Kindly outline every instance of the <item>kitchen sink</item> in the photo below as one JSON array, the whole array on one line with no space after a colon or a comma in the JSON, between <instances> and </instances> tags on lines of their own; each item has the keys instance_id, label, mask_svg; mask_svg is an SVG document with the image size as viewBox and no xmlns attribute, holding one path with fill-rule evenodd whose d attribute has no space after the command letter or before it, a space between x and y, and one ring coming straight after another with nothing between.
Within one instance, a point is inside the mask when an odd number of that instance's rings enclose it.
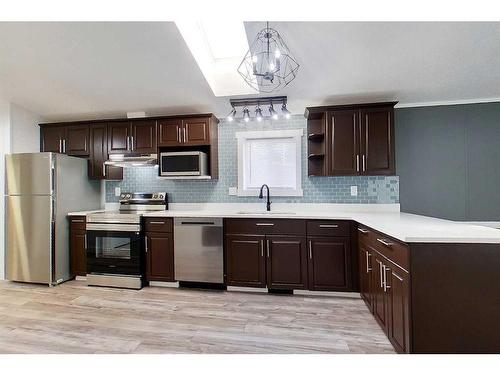
<instances>
[{"instance_id":1,"label":"kitchen sink","mask_svg":"<svg viewBox=\"0 0 500 375\"><path fill-rule=\"evenodd\" d=\"M293 215L297 214L295 212L281 211L240 211L236 213L238 214L245 215Z\"/></svg>"}]
</instances>

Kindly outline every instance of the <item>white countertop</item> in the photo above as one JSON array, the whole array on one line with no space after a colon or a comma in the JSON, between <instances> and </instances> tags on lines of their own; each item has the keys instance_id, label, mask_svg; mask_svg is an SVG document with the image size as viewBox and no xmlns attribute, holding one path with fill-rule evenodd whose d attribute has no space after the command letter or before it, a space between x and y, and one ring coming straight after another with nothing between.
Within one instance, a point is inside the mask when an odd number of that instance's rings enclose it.
<instances>
[{"instance_id":1,"label":"white countertop","mask_svg":"<svg viewBox=\"0 0 500 375\"><path fill-rule=\"evenodd\" d=\"M303 206L283 205L272 210L273 214L265 214L260 206L255 206L239 208L232 205L219 204L201 208L182 209L181 205L177 208L171 207L171 210L142 213L147 217L211 217L234 218L278 219L283 218L294 219L352 220L404 242L412 243L500 243L500 230L483 226L470 224L399 212L390 207L385 208L373 207L367 207L364 212L362 207L352 208L347 205L313 205ZM96 211L85 211L83 212L70 213L70 215L85 215Z\"/></svg>"}]
</instances>

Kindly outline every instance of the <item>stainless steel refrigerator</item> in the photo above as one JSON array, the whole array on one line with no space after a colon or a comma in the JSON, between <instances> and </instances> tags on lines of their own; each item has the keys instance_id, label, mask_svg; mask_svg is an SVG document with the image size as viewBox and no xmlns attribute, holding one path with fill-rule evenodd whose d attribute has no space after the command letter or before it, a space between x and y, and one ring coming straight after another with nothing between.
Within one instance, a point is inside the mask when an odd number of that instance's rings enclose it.
<instances>
[{"instance_id":1,"label":"stainless steel refrigerator","mask_svg":"<svg viewBox=\"0 0 500 375\"><path fill-rule=\"evenodd\" d=\"M6 263L6 276L7 280L54 285L70 279L69 223L67 217L68 212L97 209L101 206L100 182L88 180L87 160L55 153L24 153L6 155L6 186L5 209L6 237L5 241Z\"/></svg>"}]
</instances>

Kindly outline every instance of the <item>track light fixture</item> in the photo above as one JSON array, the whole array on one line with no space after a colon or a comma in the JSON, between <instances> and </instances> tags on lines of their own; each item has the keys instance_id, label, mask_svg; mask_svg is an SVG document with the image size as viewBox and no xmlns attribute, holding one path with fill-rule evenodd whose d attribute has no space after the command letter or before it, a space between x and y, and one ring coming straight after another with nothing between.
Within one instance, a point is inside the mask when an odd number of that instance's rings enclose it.
<instances>
[{"instance_id":1,"label":"track light fixture","mask_svg":"<svg viewBox=\"0 0 500 375\"><path fill-rule=\"evenodd\" d=\"M245 122L249 122L252 118L250 114L249 107L255 106L255 119L259 122L265 119L271 119L276 120L281 117L288 119L292 116L286 106L287 102L287 96L277 96L275 97L263 97L251 98L231 99L230 102L232 109L227 117L227 121L231 122L237 119L237 108L239 107L243 108L241 119ZM262 107L267 108L265 107L269 106L269 115L263 115ZM281 112L279 113L274 109L274 105L281 105Z\"/></svg>"}]
</instances>

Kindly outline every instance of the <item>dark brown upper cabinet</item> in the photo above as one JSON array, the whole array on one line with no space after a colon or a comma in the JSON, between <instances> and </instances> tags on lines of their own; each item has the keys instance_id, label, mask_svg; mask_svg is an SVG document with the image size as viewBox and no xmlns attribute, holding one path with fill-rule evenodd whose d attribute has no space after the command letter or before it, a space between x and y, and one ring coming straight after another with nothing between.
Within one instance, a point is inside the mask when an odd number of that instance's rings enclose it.
<instances>
[{"instance_id":1,"label":"dark brown upper cabinet","mask_svg":"<svg viewBox=\"0 0 500 375\"><path fill-rule=\"evenodd\" d=\"M111 122L108 126L108 154L128 154L133 153L146 154L157 153L156 132L156 121L152 120L137 120L133 121L125 121Z\"/></svg>"},{"instance_id":2,"label":"dark brown upper cabinet","mask_svg":"<svg viewBox=\"0 0 500 375\"><path fill-rule=\"evenodd\" d=\"M90 126L90 146L89 169L88 175L90 179L104 180L102 179L111 180L123 180L123 169L119 167L107 166L104 163L108 157L107 146L108 148L107 137L107 123L98 123Z\"/></svg>"},{"instance_id":3,"label":"dark brown upper cabinet","mask_svg":"<svg viewBox=\"0 0 500 375\"><path fill-rule=\"evenodd\" d=\"M66 135L64 145L65 150L64 150L67 155L76 156L89 156L90 152L90 140L89 127L88 123L83 125L79 125L71 126L66 127Z\"/></svg>"},{"instance_id":4,"label":"dark brown upper cabinet","mask_svg":"<svg viewBox=\"0 0 500 375\"><path fill-rule=\"evenodd\" d=\"M394 134L394 105L398 102L385 102L381 103L357 104L336 106L310 107L306 108L305 116L308 121L308 176L314 176L380 175L391 175L395 173Z\"/></svg>"},{"instance_id":5,"label":"dark brown upper cabinet","mask_svg":"<svg viewBox=\"0 0 500 375\"><path fill-rule=\"evenodd\" d=\"M178 146L188 146L211 145L211 126L216 126L216 123L211 125L210 117L195 117L191 118L171 118L158 121L159 133L159 147Z\"/></svg>"},{"instance_id":6,"label":"dark brown upper cabinet","mask_svg":"<svg viewBox=\"0 0 500 375\"><path fill-rule=\"evenodd\" d=\"M170 119L164 119L158 121L158 132L159 136L158 143L159 146L177 146L182 145L183 130L183 120L180 118L174 118Z\"/></svg>"},{"instance_id":7,"label":"dark brown upper cabinet","mask_svg":"<svg viewBox=\"0 0 500 375\"><path fill-rule=\"evenodd\" d=\"M90 141L89 130L89 124L79 124L69 126L48 124L41 128L41 152L53 152L65 154L73 156L89 156Z\"/></svg>"}]
</instances>

